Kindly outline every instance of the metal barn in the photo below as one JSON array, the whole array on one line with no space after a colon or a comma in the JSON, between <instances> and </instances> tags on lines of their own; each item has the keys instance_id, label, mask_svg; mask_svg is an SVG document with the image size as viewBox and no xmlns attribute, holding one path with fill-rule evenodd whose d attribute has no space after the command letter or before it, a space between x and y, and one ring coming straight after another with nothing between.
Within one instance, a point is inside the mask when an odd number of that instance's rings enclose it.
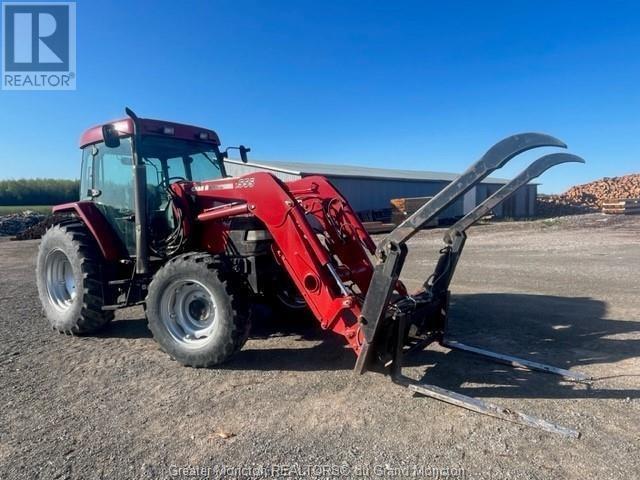
<instances>
[{"instance_id":1,"label":"metal barn","mask_svg":"<svg viewBox=\"0 0 640 480\"><path fill-rule=\"evenodd\" d=\"M390 209L390 199L399 198L433 196L458 176L452 173L377 168L356 166L296 162L252 162L246 163L233 159L227 159L225 163L228 175L239 176L258 171L268 171L285 181L293 180L312 175L322 175L328 178L345 196L356 212ZM465 214L508 181L504 179L488 177L443 213L439 218L455 218ZM499 217L530 217L535 215L535 203L537 192L537 184L529 184L517 191L513 197L497 207L494 213Z\"/></svg>"}]
</instances>

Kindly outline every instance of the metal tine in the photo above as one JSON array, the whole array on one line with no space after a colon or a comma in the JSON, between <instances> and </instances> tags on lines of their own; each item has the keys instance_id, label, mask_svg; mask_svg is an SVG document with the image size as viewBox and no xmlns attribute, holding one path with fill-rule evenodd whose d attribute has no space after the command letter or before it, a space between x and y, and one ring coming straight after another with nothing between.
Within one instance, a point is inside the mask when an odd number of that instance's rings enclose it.
<instances>
[{"instance_id":1,"label":"metal tine","mask_svg":"<svg viewBox=\"0 0 640 480\"><path fill-rule=\"evenodd\" d=\"M514 194L520 188L552 167L559 164L572 162L581 163L585 163L584 159L576 155L565 153L552 153L541 157L535 161L519 174L472 210L466 215L447 230L445 234L445 243L451 243L455 235L463 232L487 214L499 204Z\"/></svg>"},{"instance_id":2,"label":"metal tine","mask_svg":"<svg viewBox=\"0 0 640 480\"><path fill-rule=\"evenodd\" d=\"M591 376L580 372L576 372L549 365L504 354L494 352L477 347L468 345L452 340L445 340L440 343L446 347L472 353L486 358L495 362L505 364L513 367L517 367L540 371L561 376L569 380L580 382L591 380Z\"/></svg>"},{"instance_id":3,"label":"metal tine","mask_svg":"<svg viewBox=\"0 0 640 480\"><path fill-rule=\"evenodd\" d=\"M403 222L378 244L378 254L380 255L389 243L398 245L405 242L417 233L420 227L441 212L467 191L494 171L500 168L517 155L531 149L541 147L557 147L566 148L566 144L560 140L549 135L537 133L524 133L508 137L494 145L482 157L455 180L449 184L428 202Z\"/></svg>"},{"instance_id":4,"label":"metal tine","mask_svg":"<svg viewBox=\"0 0 640 480\"><path fill-rule=\"evenodd\" d=\"M411 390L417 393L448 403L476 412L515 423L525 425L536 428L574 438L579 438L580 432L569 428L554 424L550 422L507 408L435 386L421 383L411 382L407 386Z\"/></svg>"}]
</instances>

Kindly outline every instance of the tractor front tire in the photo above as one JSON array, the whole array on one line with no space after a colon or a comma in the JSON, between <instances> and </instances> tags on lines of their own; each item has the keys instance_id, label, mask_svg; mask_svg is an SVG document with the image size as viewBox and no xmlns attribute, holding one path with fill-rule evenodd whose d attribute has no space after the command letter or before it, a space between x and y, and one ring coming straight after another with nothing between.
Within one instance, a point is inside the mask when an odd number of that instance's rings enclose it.
<instances>
[{"instance_id":1,"label":"tractor front tire","mask_svg":"<svg viewBox=\"0 0 640 480\"><path fill-rule=\"evenodd\" d=\"M99 331L115 317L112 311L103 311L102 307L107 303L102 269L103 259L90 233L81 222L55 224L42 237L37 258L36 276L37 286L44 313L53 329L65 334L89 334Z\"/></svg>"},{"instance_id":2,"label":"tractor front tire","mask_svg":"<svg viewBox=\"0 0 640 480\"><path fill-rule=\"evenodd\" d=\"M242 348L248 337L250 326L250 309L245 287L227 265L223 258L203 253L188 253L169 260L154 276L149 286L146 302L146 313L149 327L156 341L164 351L181 364L193 367L211 367L221 364Z\"/></svg>"}]
</instances>

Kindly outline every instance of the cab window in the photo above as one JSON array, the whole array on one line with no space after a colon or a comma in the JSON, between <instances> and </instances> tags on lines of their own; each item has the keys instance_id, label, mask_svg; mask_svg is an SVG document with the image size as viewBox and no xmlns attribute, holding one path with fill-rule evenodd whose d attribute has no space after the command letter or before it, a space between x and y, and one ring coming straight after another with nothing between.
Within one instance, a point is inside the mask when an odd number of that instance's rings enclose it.
<instances>
[{"instance_id":1,"label":"cab window","mask_svg":"<svg viewBox=\"0 0 640 480\"><path fill-rule=\"evenodd\" d=\"M98 152L94 161L94 187L102 193L96 198L97 202L122 210L134 211L133 186L133 166L131 148L131 142L129 137L121 140L120 146L115 148L108 148L102 144L98 146Z\"/></svg>"},{"instance_id":2,"label":"cab window","mask_svg":"<svg viewBox=\"0 0 640 480\"><path fill-rule=\"evenodd\" d=\"M178 139L170 137L147 136L142 138L140 148L140 154L144 162L152 167L153 174L147 176L153 178L156 185L165 187L172 182L183 180L194 181L215 180L225 176L224 168L219 161L215 145L194 141Z\"/></svg>"},{"instance_id":3,"label":"cab window","mask_svg":"<svg viewBox=\"0 0 640 480\"><path fill-rule=\"evenodd\" d=\"M133 216L134 206L133 172L131 138L121 138L120 146L113 148L109 148L103 143L99 143L85 147L83 154L83 160L80 199L92 200L123 241L129 252L133 253L135 249ZM90 190L93 190L94 196L90 196Z\"/></svg>"}]
</instances>

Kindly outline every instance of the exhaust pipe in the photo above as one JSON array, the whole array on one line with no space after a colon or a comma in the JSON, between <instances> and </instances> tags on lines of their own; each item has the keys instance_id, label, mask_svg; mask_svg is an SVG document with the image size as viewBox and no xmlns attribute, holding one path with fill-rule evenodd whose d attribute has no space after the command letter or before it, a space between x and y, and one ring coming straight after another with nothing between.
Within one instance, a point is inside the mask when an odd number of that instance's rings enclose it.
<instances>
[{"instance_id":1,"label":"exhaust pipe","mask_svg":"<svg viewBox=\"0 0 640 480\"><path fill-rule=\"evenodd\" d=\"M134 208L135 220L136 262L135 270L137 274L144 275L149 274L149 258L147 228L147 201L146 196L147 192L146 187L147 182L146 177L146 167L141 161L137 151L140 135L137 115L127 107L125 110L126 114L132 119L133 125L132 150L133 160L134 194L135 204Z\"/></svg>"}]
</instances>

